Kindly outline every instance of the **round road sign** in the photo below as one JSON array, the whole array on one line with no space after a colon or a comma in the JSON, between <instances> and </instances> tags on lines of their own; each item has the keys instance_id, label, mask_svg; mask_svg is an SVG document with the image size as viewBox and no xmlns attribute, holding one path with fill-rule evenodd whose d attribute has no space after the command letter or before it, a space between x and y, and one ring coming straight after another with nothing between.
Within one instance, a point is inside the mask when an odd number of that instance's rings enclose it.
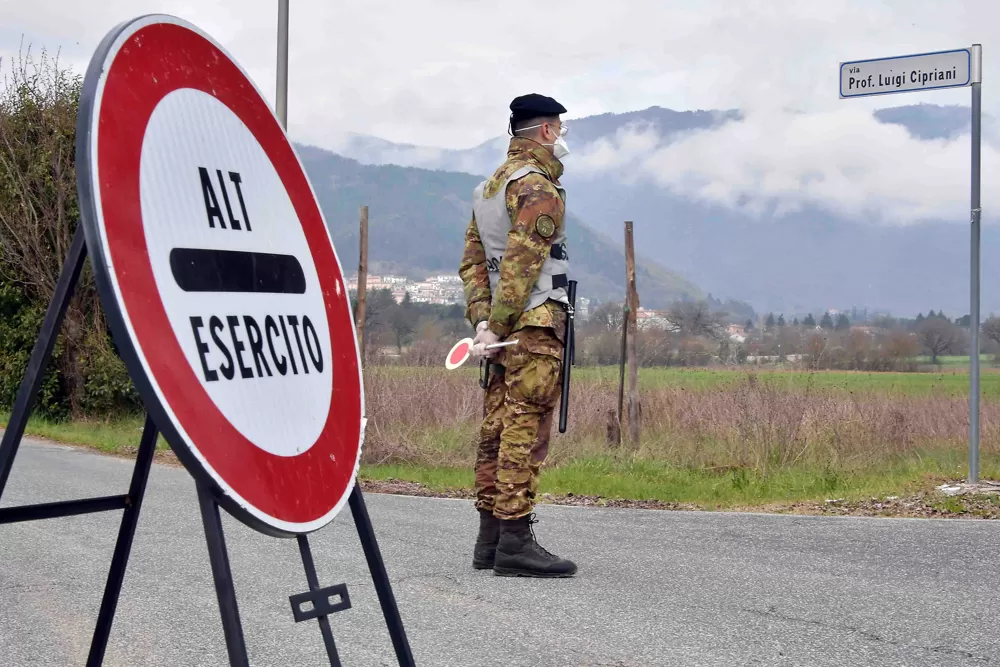
<instances>
[{"instance_id":1,"label":"round road sign","mask_svg":"<svg viewBox=\"0 0 1000 667\"><path fill-rule=\"evenodd\" d=\"M120 24L98 47L85 78L77 131L78 184L88 249L117 344L148 409L175 452L199 483L208 485L226 510L260 531L283 537L313 531L327 524L340 511L355 483L365 423L360 363L349 297L332 240L307 176L278 120L244 70L210 37L185 20L154 14Z\"/></svg>"}]
</instances>

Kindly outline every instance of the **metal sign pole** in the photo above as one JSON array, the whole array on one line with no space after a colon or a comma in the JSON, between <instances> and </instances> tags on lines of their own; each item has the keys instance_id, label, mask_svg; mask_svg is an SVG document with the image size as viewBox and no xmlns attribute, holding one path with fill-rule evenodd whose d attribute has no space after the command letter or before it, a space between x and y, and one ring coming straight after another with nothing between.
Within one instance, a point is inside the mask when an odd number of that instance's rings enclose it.
<instances>
[{"instance_id":1,"label":"metal sign pole","mask_svg":"<svg viewBox=\"0 0 1000 667\"><path fill-rule=\"evenodd\" d=\"M981 211L980 200L981 162L981 45L975 43L971 49L972 60L971 65L972 94L971 115L971 253L970 270L971 274L970 315L971 348L970 353L970 415L969 438L969 467L968 482L975 485L979 480L980 407L980 290L981 274L980 263Z\"/></svg>"},{"instance_id":2,"label":"metal sign pole","mask_svg":"<svg viewBox=\"0 0 1000 667\"><path fill-rule=\"evenodd\" d=\"M277 46L276 105L276 114L283 128L287 129L287 91L288 69L288 36L289 14L289 0L279 0Z\"/></svg>"},{"instance_id":3,"label":"metal sign pole","mask_svg":"<svg viewBox=\"0 0 1000 667\"><path fill-rule=\"evenodd\" d=\"M982 65L981 44L974 44L970 47L910 55L841 62L840 67L840 87L839 94L841 99L972 86L971 133L970 325L969 469L968 482L973 485L979 483L980 445L980 356L981 208L980 204L981 130L981 95Z\"/></svg>"}]
</instances>

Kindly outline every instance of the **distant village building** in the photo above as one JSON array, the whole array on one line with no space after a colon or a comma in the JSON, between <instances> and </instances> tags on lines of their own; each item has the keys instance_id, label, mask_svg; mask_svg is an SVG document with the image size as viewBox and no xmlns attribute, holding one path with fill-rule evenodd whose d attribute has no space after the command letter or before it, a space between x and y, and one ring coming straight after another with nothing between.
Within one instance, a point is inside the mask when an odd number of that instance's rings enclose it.
<instances>
[{"instance_id":1,"label":"distant village building","mask_svg":"<svg viewBox=\"0 0 1000 667\"><path fill-rule=\"evenodd\" d=\"M672 324L667 315L667 311L655 310L651 310L640 306L636 312L636 320L638 328L658 328L665 329L672 328Z\"/></svg>"},{"instance_id":2,"label":"distant village building","mask_svg":"<svg viewBox=\"0 0 1000 667\"><path fill-rule=\"evenodd\" d=\"M368 275L366 282L368 291L386 289L390 291L397 303L401 303L408 292L411 302L444 305L465 305L464 285L459 275L440 274L430 276L420 281L414 281L404 276L392 275ZM591 301L587 298L577 297L577 315L582 319L589 317ZM648 320L653 323L664 322L659 311L647 311L640 308L642 322ZM358 285L358 277L356 273L348 278L348 290L356 292Z\"/></svg>"},{"instance_id":3,"label":"distant village building","mask_svg":"<svg viewBox=\"0 0 1000 667\"><path fill-rule=\"evenodd\" d=\"M412 281L405 276L391 275L368 275L366 281L367 290L371 291L385 289L390 291L397 303L401 303L409 292L411 302L445 305L464 304L464 289L460 276L438 275L429 277L422 281ZM348 289L356 292L358 285L358 277L355 273L348 280Z\"/></svg>"},{"instance_id":4,"label":"distant village building","mask_svg":"<svg viewBox=\"0 0 1000 667\"><path fill-rule=\"evenodd\" d=\"M418 303L427 303L445 305L464 304L464 288L460 277L449 275L438 275L430 277L423 281L412 284L410 295L412 301Z\"/></svg>"}]
</instances>

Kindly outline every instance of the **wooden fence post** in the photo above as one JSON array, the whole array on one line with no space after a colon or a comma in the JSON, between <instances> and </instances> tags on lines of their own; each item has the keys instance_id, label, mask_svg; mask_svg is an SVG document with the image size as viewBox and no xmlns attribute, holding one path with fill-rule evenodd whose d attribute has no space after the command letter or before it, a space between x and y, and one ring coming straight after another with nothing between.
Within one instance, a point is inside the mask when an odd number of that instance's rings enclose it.
<instances>
[{"instance_id":1,"label":"wooden fence post","mask_svg":"<svg viewBox=\"0 0 1000 667\"><path fill-rule=\"evenodd\" d=\"M619 362L619 378L617 412L613 412L609 415L608 436L608 443L620 447L622 440L622 428L623 424L625 375L627 354L628 326L627 325L629 308L628 303L628 298L626 294L626 301L623 305L621 325L621 344Z\"/></svg>"},{"instance_id":2,"label":"wooden fence post","mask_svg":"<svg viewBox=\"0 0 1000 667\"><path fill-rule=\"evenodd\" d=\"M636 349L637 327L637 313L639 306L639 300L636 283L633 225L632 221L625 221L626 266L627 282L627 321L622 324L628 328L627 351L628 375L628 411L629 443L632 448L638 447L640 436L640 416L641 412L638 391L638 370Z\"/></svg>"}]
</instances>

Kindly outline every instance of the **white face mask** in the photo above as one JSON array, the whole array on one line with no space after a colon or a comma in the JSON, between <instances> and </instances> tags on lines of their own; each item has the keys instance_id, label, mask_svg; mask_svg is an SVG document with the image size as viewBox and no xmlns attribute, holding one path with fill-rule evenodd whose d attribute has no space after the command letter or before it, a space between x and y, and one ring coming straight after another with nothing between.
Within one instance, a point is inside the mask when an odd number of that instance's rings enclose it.
<instances>
[{"instance_id":1,"label":"white face mask","mask_svg":"<svg viewBox=\"0 0 1000 667\"><path fill-rule=\"evenodd\" d=\"M570 153L570 150L563 136L568 132L568 128L565 124L561 124L559 135L553 144L540 144L553 147L553 156L557 159L561 159ZM518 131L522 131L541 127L541 125L536 125L523 128Z\"/></svg>"},{"instance_id":2,"label":"white face mask","mask_svg":"<svg viewBox=\"0 0 1000 667\"><path fill-rule=\"evenodd\" d=\"M554 144L552 144L553 148L553 156L557 159L561 159L571 152L563 136L558 136Z\"/></svg>"}]
</instances>

